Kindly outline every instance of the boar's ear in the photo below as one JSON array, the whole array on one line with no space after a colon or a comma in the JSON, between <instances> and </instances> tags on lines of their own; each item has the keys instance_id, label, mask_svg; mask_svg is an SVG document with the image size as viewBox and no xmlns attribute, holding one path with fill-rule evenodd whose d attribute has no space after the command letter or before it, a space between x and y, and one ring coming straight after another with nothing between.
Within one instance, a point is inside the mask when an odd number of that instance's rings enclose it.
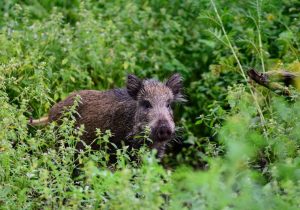
<instances>
[{"instance_id":1,"label":"boar's ear","mask_svg":"<svg viewBox=\"0 0 300 210\"><path fill-rule=\"evenodd\" d=\"M130 74L127 77L127 89L128 93L132 98L136 100L137 99L137 95L140 90L142 87L142 80L135 76L136 75Z\"/></svg>"},{"instance_id":2,"label":"boar's ear","mask_svg":"<svg viewBox=\"0 0 300 210\"><path fill-rule=\"evenodd\" d=\"M165 83L167 87L169 87L172 91L174 95L174 100L180 102L184 102L185 100L182 94L183 85L182 84L182 76L181 78L180 74L176 73L171 76L166 83Z\"/></svg>"}]
</instances>

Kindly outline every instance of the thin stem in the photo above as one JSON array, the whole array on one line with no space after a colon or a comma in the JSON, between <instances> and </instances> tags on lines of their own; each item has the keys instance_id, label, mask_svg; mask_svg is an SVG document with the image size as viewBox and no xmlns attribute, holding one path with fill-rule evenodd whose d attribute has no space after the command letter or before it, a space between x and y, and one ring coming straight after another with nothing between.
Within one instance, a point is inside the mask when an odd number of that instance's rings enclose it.
<instances>
[{"instance_id":1,"label":"thin stem","mask_svg":"<svg viewBox=\"0 0 300 210\"><path fill-rule=\"evenodd\" d=\"M257 25L256 23L258 33L259 49L259 51L261 62L263 73L265 73L265 66L264 64L263 49L261 35L260 27L261 23L260 15L261 13L261 8L259 2L261 0L257 0L256 2L257 10L256 9L257 13Z\"/></svg>"},{"instance_id":2,"label":"thin stem","mask_svg":"<svg viewBox=\"0 0 300 210\"><path fill-rule=\"evenodd\" d=\"M235 50L228 36L223 23L216 6L214 2L214 0L210 0L214 10L219 22L220 22L221 28L228 43L228 45L232 52L240 70L242 76L248 85L248 80L246 76L242 66ZM265 136L267 139L267 133L265 127L265 119L260 106L254 93L251 87L249 87L250 92L254 100L255 105L258 112L260 116L261 122L262 123Z\"/></svg>"}]
</instances>

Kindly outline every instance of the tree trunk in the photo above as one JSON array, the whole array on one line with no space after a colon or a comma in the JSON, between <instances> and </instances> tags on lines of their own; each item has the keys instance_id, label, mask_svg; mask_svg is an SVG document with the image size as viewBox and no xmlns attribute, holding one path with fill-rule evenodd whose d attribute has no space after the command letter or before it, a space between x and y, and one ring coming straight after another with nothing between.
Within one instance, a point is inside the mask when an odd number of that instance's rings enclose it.
<instances>
[{"instance_id":1,"label":"tree trunk","mask_svg":"<svg viewBox=\"0 0 300 210\"><path fill-rule=\"evenodd\" d=\"M248 76L254 81L260 85L261 85L273 91L278 94L288 96L292 95L288 88L288 86L292 85L293 86L299 90L300 84L300 73L296 72L278 71L269 71L265 73L261 73L253 69L252 69L247 72Z\"/></svg>"}]
</instances>

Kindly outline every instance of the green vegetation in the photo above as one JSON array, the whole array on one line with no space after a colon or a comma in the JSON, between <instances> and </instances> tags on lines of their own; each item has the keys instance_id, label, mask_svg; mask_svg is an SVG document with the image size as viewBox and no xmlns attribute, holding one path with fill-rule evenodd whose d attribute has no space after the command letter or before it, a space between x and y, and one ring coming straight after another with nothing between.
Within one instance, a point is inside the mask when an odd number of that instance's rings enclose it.
<instances>
[{"instance_id":1,"label":"green vegetation","mask_svg":"<svg viewBox=\"0 0 300 210\"><path fill-rule=\"evenodd\" d=\"M219 209L300 209L300 102L297 91L291 89L293 95L288 100L262 87L254 86L247 81L246 70L253 67L263 72L284 68L290 71L300 71L300 5L298 0L258 0L254 1L212 0L146 0L87 1L71 0L66 1L54 0L3 0L0 5L0 191L0 209ZM53 124L40 129L28 126L29 117L38 118L46 114L50 107L73 91L83 89L106 89L124 86L127 73L134 73L141 77L165 78L177 71L184 77L185 91L189 102L176 108L177 124L181 127L182 145L175 146L161 164L156 160L154 152L143 148L137 152L139 162L130 162L126 146L118 151L118 162L112 171L108 165L108 155L105 146L101 151L93 152L88 148L76 157L83 168L83 173L75 179L71 176L75 167L75 143L79 141L84 128L74 128L73 109L67 112L62 125L58 128ZM98 130L98 142L107 142L111 133Z\"/></svg>"}]
</instances>

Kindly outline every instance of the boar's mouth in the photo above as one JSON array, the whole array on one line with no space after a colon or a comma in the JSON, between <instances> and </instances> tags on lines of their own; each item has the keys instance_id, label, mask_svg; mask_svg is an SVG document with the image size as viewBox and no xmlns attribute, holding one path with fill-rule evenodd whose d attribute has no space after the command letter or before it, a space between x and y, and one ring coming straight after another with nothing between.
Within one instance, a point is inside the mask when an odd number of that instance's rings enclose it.
<instances>
[{"instance_id":1,"label":"boar's mouth","mask_svg":"<svg viewBox=\"0 0 300 210\"><path fill-rule=\"evenodd\" d=\"M167 138L159 138L158 135L154 135L154 137L153 138L151 134L151 136L152 142L148 146L152 149L153 149L157 150L157 154L156 155L158 159L162 159L165 153L167 143L171 141L174 136L173 134L169 134L171 135Z\"/></svg>"},{"instance_id":2,"label":"boar's mouth","mask_svg":"<svg viewBox=\"0 0 300 210\"><path fill-rule=\"evenodd\" d=\"M136 135L133 135L127 136L127 139L134 148L138 148L142 145L147 145L150 149L154 149L157 150L157 154L156 155L158 159L162 159L163 155L164 156L167 143L170 142L173 137L173 133L170 138L164 139L159 139L156 134L155 136L151 131L151 136L150 134L149 139L141 138L136 138L135 139Z\"/></svg>"},{"instance_id":3,"label":"boar's mouth","mask_svg":"<svg viewBox=\"0 0 300 210\"><path fill-rule=\"evenodd\" d=\"M172 137L173 139L173 134L172 134L167 138L162 138L158 136L157 135L157 134L153 135L150 135L150 139L152 140L152 144L156 144L159 145L164 144L170 141L171 141Z\"/></svg>"},{"instance_id":4,"label":"boar's mouth","mask_svg":"<svg viewBox=\"0 0 300 210\"><path fill-rule=\"evenodd\" d=\"M149 147L152 149L158 150L157 151L157 155L156 153L157 158L161 159L164 156L166 147L167 141L161 142L163 141L158 141L160 142L155 142Z\"/></svg>"}]
</instances>

